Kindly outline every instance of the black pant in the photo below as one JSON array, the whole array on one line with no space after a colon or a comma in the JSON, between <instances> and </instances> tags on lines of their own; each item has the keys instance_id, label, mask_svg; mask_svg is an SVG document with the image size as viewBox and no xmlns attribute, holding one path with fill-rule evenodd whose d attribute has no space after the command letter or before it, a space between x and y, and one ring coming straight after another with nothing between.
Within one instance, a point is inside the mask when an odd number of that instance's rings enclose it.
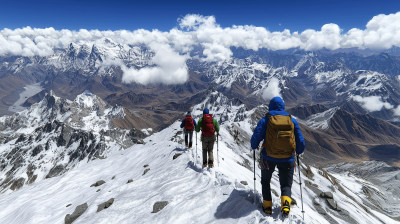
<instances>
[{"instance_id":1,"label":"black pant","mask_svg":"<svg viewBox=\"0 0 400 224\"><path fill-rule=\"evenodd\" d=\"M294 166L294 162L280 162L264 161L264 169L261 170L261 178L262 190L263 200L271 201L272 199L270 185L270 183L272 176L276 166L278 168L279 174L278 172L279 177L281 192L281 196L287 196L291 197L291 187L293 182Z\"/></svg>"},{"instance_id":2,"label":"black pant","mask_svg":"<svg viewBox=\"0 0 400 224\"><path fill-rule=\"evenodd\" d=\"M191 147L192 147L192 141L193 135L193 131L189 131L185 130L185 145Z\"/></svg>"}]
</instances>

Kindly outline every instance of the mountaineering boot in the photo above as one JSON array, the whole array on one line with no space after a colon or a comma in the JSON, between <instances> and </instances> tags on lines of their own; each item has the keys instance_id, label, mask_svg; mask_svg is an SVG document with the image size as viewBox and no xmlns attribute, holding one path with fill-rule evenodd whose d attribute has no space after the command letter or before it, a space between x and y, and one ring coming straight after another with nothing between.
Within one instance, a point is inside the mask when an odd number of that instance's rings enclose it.
<instances>
[{"instance_id":1,"label":"mountaineering boot","mask_svg":"<svg viewBox=\"0 0 400 224\"><path fill-rule=\"evenodd\" d=\"M263 210L266 214L271 215L272 213L272 201L268 201L264 200L262 206Z\"/></svg>"},{"instance_id":2,"label":"mountaineering boot","mask_svg":"<svg viewBox=\"0 0 400 224\"><path fill-rule=\"evenodd\" d=\"M207 166L207 162L203 162L203 164L202 168L208 167Z\"/></svg>"},{"instance_id":3,"label":"mountaineering boot","mask_svg":"<svg viewBox=\"0 0 400 224\"><path fill-rule=\"evenodd\" d=\"M288 216L290 212L290 207L292 199L290 197L286 196L281 196L281 212L283 216Z\"/></svg>"},{"instance_id":4,"label":"mountaineering boot","mask_svg":"<svg viewBox=\"0 0 400 224\"><path fill-rule=\"evenodd\" d=\"M213 162L214 161L208 161L208 167L213 168L214 167Z\"/></svg>"}]
</instances>

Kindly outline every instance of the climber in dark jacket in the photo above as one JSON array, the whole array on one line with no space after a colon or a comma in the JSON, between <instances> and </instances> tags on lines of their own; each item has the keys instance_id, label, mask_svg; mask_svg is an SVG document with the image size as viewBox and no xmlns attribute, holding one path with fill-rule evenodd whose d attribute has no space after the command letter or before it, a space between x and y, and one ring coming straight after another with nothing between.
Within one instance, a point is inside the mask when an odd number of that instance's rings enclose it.
<instances>
[{"instance_id":1,"label":"climber in dark jacket","mask_svg":"<svg viewBox=\"0 0 400 224\"><path fill-rule=\"evenodd\" d=\"M192 147L192 145L193 131L195 130L196 126L197 125L195 120L192 118L191 113L192 112L188 111L180 126L182 128L184 128L185 140L185 146L190 148L189 149L193 148Z\"/></svg>"},{"instance_id":2,"label":"climber in dark jacket","mask_svg":"<svg viewBox=\"0 0 400 224\"><path fill-rule=\"evenodd\" d=\"M272 213L272 198L270 188L270 182L276 166L279 172L279 177L281 188L281 212L286 215L290 213L291 193L291 188L293 180L294 168L294 160L295 156L294 153L286 158L277 158L267 154L266 145L270 143L266 141L267 128L270 116L281 115L285 115L289 116L289 113L285 111L285 105L283 101L280 97L273 97L269 104L269 113L259 121L255 129L251 139L251 148L254 150L258 148L260 142L263 141L261 164L262 169L261 171L262 177L261 177L263 201L263 209L265 213L270 214ZM304 152L305 146L305 141L303 137L298 123L295 118L291 117L294 129L295 148L295 152L299 155Z\"/></svg>"}]
</instances>

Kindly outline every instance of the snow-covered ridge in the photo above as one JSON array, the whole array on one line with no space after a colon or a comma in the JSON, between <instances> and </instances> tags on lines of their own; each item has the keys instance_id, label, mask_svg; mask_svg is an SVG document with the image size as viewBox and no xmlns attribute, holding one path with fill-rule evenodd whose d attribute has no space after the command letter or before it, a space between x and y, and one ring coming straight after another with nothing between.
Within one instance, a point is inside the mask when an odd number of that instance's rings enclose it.
<instances>
[{"instance_id":1,"label":"snow-covered ridge","mask_svg":"<svg viewBox=\"0 0 400 224\"><path fill-rule=\"evenodd\" d=\"M313 129L318 129L325 130L329 128L329 124L331 119L339 108L340 107L335 107L320 113L314 114L308 117L304 120L302 120L298 118L296 118L299 122Z\"/></svg>"},{"instance_id":2,"label":"snow-covered ridge","mask_svg":"<svg viewBox=\"0 0 400 224\"><path fill-rule=\"evenodd\" d=\"M80 223L235 223L287 223L289 220L282 220L279 214L280 207L278 174L274 174L271 184L273 200L273 216L266 216L261 209L261 196L260 169L256 166L256 192L254 192L252 153L248 147L248 142L255 124L252 120L257 108L240 112L242 119L235 120L240 109L240 103L228 100L218 93L212 93L203 103L195 107L192 112L195 116L199 116L204 106L208 106L212 114L221 115L227 113L227 120L222 119L218 149L214 148L216 167L210 170L201 168L201 148L200 135L194 136L194 141L200 143L191 150L184 149L180 120L167 128L144 139L145 144L132 146L124 151L114 151L105 159L79 164L63 175L25 186L18 191L3 193L0 199L0 220L9 223L62 223L67 215L72 213L77 206L87 202L88 208L75 222ZM374 183L345 174L329 172L302 163L301 172L303 185L304 223L399 223L373 205L367 203L369 199L362 186L368 186L374 189ZM291 219L292 223L303 223L302 216L298 173L297 166L292 189L292 196L298 204L292 206ZM113 204L97 213L98 205L113 198ZM153 207L156 202L165 202L160 211L154 212ZM98 187L89 187L100 179L106 182ZM232 130L240 127L239 137L235 138Z\"/></svg>"},{"instance_id":3,"label":"snow-covered ridge","mask_svg":"<svg viewBox=\"0 0 400 224\"><path fill-rule=\"evenodd\" d=\"M47 178L53 177L64 173L78 164L83 160L91 160L105 157L113 151L118 151L140 142L137 135L143 135L137 130L125 130L114 127L112 119L117 118L123 119L125 115L124 109L119 106L111 107L97 96L87 91L76 97L73 102L56 96L51 92L46 95L43 100L22 111L9 116L0 117L0 153L3 159L0 164L2 168L0 172L0 189L5 190L9 189L14 190L31 183Z\"/></svg>"}]
</instances>

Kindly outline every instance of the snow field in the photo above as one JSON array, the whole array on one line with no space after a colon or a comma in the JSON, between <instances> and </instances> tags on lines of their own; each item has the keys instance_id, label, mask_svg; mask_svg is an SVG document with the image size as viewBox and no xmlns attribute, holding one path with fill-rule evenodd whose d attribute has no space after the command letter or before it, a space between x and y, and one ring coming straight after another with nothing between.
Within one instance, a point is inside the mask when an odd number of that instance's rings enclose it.
<instances>
[{"instance_id":1,"label":"snow field","mask_svg":"<svg viewBox=\"0 0 400 224\"><path fill-rule=\"evenodd\" d=\"M280 197L273 194L273 216L265 216L260 208L261 198L260 170L256 166L256 203L254 203L253 180L253 171L242 166L244 158L253 164L252 153L249 148L242 146L233 147L232 138L227 129L221 126L219 146L219 167L217 161L217 149L214 145L215 167L210 169L201 169L201 149L200 134L197 135L197 160L193 157L196 153L186 150L182 144L182 134L175 136L179 130L179 121L160 132L146 138L144 145L135 145L123 151L114 150L106 159L80 163L64 175L44 180L25 186L16 192L9 191L0 196L0 223L28 224L32 223L64 223L65 216L72 213L77 205L87 203L89 207L74 223L117 223L121 224L128 223L223 223L287 223L289 219L283 220L279 217ZM335 191L335 200L345 205L353 218L361 223L396 223L395 221L375 211L371 211L374 215L370 215L344 195ZM303 184L303 195L305 215L305 223L327 223L326 219L316 211L313 205L315 194ZM292 207L292 223L303 223L301 211L300 191L298 183L298 168L296 168L292 190L292 196L299 204ZM316 168L312 168L315 177L311 180L302 175L302 182L309 179L323 191L331 189L329 180L321 176ZM97 213L97 206L111 198L115 198L114 203L107 209ZM168 205L157 213L152 213L154 203L158 201L168 201ZM280 194L277 170L271 182L271 188ZM104 180L106 183L98 187L89 187L98 180ZM339 223L347 223L335 214L335 220ZM352 179L343 179L349 187L353 184ZM183 154L174 160L171 158L177 153ZM196 150L195 139L192 150ZM247 180L247 186L240 183ZM128 179L133 179L132 183L127 183ZM335 213L326 208L329 214ZM146 168L151 169L143 175ZM341 175L334 175L338 180Z\"/></svg>"}]
</instances>

